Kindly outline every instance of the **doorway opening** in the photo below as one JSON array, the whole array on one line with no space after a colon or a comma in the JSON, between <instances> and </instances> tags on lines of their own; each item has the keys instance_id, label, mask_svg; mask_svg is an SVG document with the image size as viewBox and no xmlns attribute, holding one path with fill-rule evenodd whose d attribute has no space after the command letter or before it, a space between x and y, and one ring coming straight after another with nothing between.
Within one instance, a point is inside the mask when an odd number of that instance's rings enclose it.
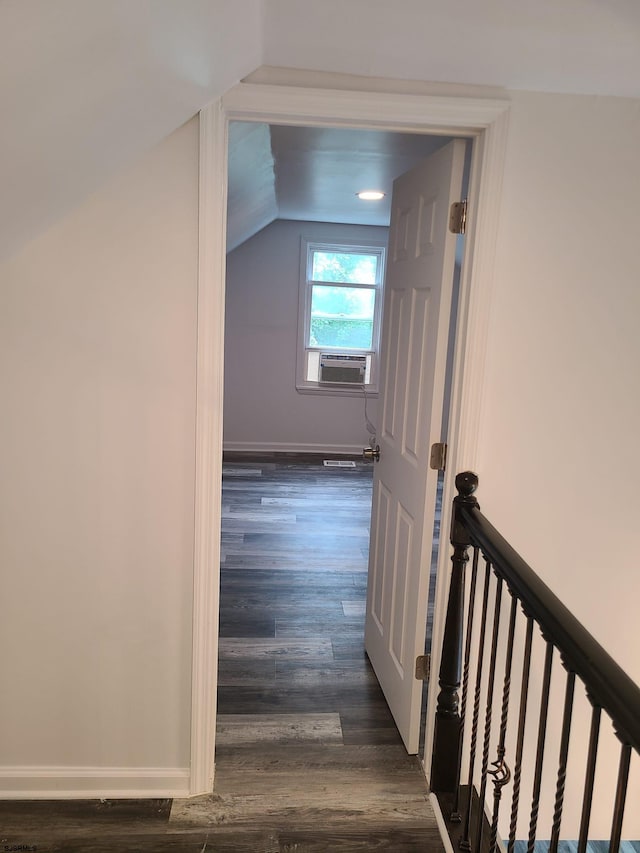
<instances>
[{"instance_id":1,"label":"doorway opening","mask_svg":"<svg viewBox=\"0 0 640 853\"><path fill-rule=\"evenodd\" d=\"M301 342L300 326L304 296L299 284L305 269L305 247L311 240L314 245L387 245L393 181L413 169L451 142L450 136L314 127L287 127L233 122L229 129L229 243L232 250L227 263L225 362L225 452L246 454L246 476L270 478L250 464L269 461L269 454L302 452L323 455L344 452L357 453L380 418L376 410L377 394L347 387L310 389L297 386L291 369ZM240 560L243 550L254 569L256 560L275 572L278 550L287 539L285 532L293 514L281 513L273 518L284 527L282 535L259 527L250 535L260 538L266 550L270 541L275 552L256 555L242 543L232 541L240 529L223 529L223 579L227 579L229 565ZM456 263L447 267L451 297L450 335L436 384L444 385L444 415L436 433L439 441L445 441L452 380L455 326L463 249L461 236L456 247L451 237L450 252L456 250ZM232 593L224 582L221 591L221 648L225 668L228 655L241 655L242 643L230 648L233 626L227 623L228 599L237 595L240 573L236 571ZM429 606L422 616L419 641L430 651L438 539L428 536L432 562ZM382 208L357 204L355 189L365 186L379 186L388 196ZM223 525L242 527L242 507L230 497L223 506ZM472 144L470 140L460 145L463 197L468 189ZM264 625L245 626L248 632L278 633L278 623L258 618ZM242 468L227 467L223 473L246 485ZM264 215L275 195L276 203L269 214L284 213L263 227ZM265 653L279 655L287 652L277 644L262 643ZM428 351L425 342L413 340L414 353ZM255 653L258 644L244 644L247 659ZM281 631L291 632L290 621L280 619ZM425 335L427 330L417 324L411 335ZM426 721L427 693L424 689L422 715ZM233 681L238 677L225 671L220 678ZM238 620L236 639L241 637L243 622ZM337 517L335 537L344 531ZM448 220L448 206L438 212ZM233 519L228 518L229 506L235 506ZM395 382L405 383L407 376L397 376ZM317 399L309 399L314 390L321 392ZM266 495L262 501L284 500ZM228 694L221 680L222 697ZM308 624L300 628L306 636Z\"/></svg>"},{"instance_id":2,"label":"doorway opening","mask_svg":"<svg viewBox=\"0 0 640 853\"><path fill-rule=\"evenodd\" d=\"M214 743L217 687L211 677L217 662L216 617L218 610L219 485L221 470L222 425L222 366L225 251L224 233L225 195L218 190L226 185L226 129L228 120L258 121L441 133L471 137L475 140L470 191L470 207L474 212L471 239L467 241L461 288L459 331L454 358L450 433L452 437L451 470L474 463L475 430L480 404L478 373L486 335L486 320L498 207L500 182L506 137L507 102L433 94L332 90L241 84L226 95L222 103L212 105L201 113L200 224L200 254L198 304L198 368L196 523L194 582L194 641L192 693L191 793L211 791L214 768ZM443 608L443 596L436 590L435 617ZM445 527L448 482L445 476Z\"/></svg>"}]
</instances>

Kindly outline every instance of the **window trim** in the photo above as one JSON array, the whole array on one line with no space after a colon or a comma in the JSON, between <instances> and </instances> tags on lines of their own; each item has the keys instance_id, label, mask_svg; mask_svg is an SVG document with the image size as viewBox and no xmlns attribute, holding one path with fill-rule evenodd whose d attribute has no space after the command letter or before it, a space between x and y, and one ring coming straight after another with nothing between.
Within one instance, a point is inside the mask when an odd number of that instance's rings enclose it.
<instances>
[{"instance_id":1,"label":"window trim","mask_svg":"<svg viewBox=\"0 0 640 853\"><path fill-rule=\"evenodd\" d=\"M296 366L296 388L298 392L334 396L362 396L363 386L329 386L307 379L307 353L312 352L347 352L351 355L370 355L369 381L366 385L366 393L376 397L379 386L380 354L383 302L383 294L387 246L379 240L327 240L311 239L303 235L301 239ZM375 291L372 345L371 349L360 349L307 346L311 317L312 284L358 287ZM378 258L375 283L330 282L311 279L313 253L316 250L332 252L375 254Z\"/></svg>"}]
</instances>

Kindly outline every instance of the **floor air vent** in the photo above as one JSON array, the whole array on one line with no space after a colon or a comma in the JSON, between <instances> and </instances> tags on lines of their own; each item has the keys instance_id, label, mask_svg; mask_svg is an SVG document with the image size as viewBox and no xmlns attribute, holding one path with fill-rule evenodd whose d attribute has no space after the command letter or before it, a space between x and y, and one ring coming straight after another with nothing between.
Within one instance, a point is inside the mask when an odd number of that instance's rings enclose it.
<instances>
[{"instance_id":1,"label":"floor air vent","mask_svg":"<svg viewBox=\"0 0 640 853\"><path fill-rule=\"evenodd\" d=\"M355 461L347 460L323 460L323 465L326 467L354 468L356 467Z\"/></svg>"}]
</instances>

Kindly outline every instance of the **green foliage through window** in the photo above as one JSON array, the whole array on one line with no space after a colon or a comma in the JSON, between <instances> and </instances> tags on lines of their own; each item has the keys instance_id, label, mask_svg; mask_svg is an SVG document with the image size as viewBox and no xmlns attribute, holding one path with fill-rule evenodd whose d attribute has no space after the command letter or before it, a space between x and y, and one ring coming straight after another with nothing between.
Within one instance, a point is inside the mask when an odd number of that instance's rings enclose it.
<instances>
[{"instance_id":1,"label":"green foliage through window","mask_svg":"<svg viewBox=\"0 0 640 853\"><path fill-rule=\"evenodd\" d=\"M375 302L375 289L368 287L364 288L318 284L313 284L312 289L309 346L319 346L344 347L352 349L371 349L373 340L373 325Z\"/></svg>"},{"instance_id":2,"label":"green foliage through window","mask_svg":"<svg viewBox=\"0 0 640 853\"><path fill-rule=\"evenodd\" d=\"M311 322L309 345L315 347L326 347L346 349L368 350L372 348L373 330L373 320L367 320L312 317Z\"/></svg>"},{"instance_id":3,"label":"green foliage through window","mask_svg":"<svg viewBox=\"0 0 640 853\"><path fill-rule=\"evenodd\" d=\"M375 284L377 280L377 268L380 256L374 254L350 253L313 250L313 256L311 276L313 281L336 282L343 282L355 284Z\"/></svg>"}]
</instances>

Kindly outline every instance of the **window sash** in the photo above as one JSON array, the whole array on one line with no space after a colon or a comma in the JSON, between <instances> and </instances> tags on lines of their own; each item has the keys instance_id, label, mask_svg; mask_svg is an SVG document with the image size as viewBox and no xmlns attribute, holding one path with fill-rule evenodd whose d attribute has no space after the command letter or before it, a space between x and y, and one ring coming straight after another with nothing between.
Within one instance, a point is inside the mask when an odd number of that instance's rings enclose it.
<instances>
[{"instance_id":1,"label":"window sash","mask_svg":"<svg viewBox=\"0 0 640 853\"><path fill-rule=\"evenodd\" d=\"M314 282L329 284L370 287L381 287L383 282L383 273L385 249L381 245L371 246L337 244L331 243L307 242L306 275L307 282ZM314 258L315 252L327 254L348 255L360 255L373 257L377 259L376 265L375 278L374 282L340 281L331 281L325 278L315 279L313 275Z\"/></svg>"},{"instance_id":2,"label":"window sash","mask_svg":"<svg viewBox=\"0 0 640 853\"><path fill-rule=\"evenodd\" d=\"M374 286L354 288L350 285L342 285L313 282L309 283L311 303L306 334L306 343L308 347L323 347L335 349L362 350L373 350L378 292ZM340 291L344 291L344 298L340 299ZM365 298L358 299L356 294L360 294Z\"/></svg>"},{"instance_id":3,"label":"window sash","mask_svg":"<svg viewBox=\"0 0 640 853\"><path fill-rule=\"evenodd\" d=\"M367 359L365 382L370 393L377 393L382 305L382 288L386 247L379 244L356 244L309 241L302 238L298 344L296 383L297 390L329 394L356 394L357 390L348 386L337 386L328 387L317 380L320 353L325 351L334 352L347 352L354 355L365 355ZM312 308L313 292L315 286L322 287L348 288L353 291L359 289L368 290L373 294L371 339L360 339L351 343L342 341L331 342L329 338L324 338L324 343L320 344L311 339L313 316ZM332 281L312 277L314 252L345 255L362 255L376 258L375 282L343 281Z\"/></svg>"},{"instance_id":4,"label":"window sash","mask_svg":"<svg viewBox=\"0 0 640 853\"><path fill-rule=\"evenodd\" d=\"M379 269L381 259L379 253L374 251L349 251L342 249L341 251L315 247L309 251L309 272L308 276L310 281L328 283L350 285L376 285L379 281ZM317 258L324 257L328 259L334 257L351 259L358 258L362 259L360 266L351 272L343 267L341 268L339 263L334 263L333 268L328 269L324 275L323 270L318 268L321 264L316 262ZM367 268L368 264L362 264L366 260L373 260L373 270ZM342 273L342 277L332 277L331 272ZM327 266L332 263L327 259ZM359 271L361 276L355 275Z\"/></svg>"}]
</instances>

